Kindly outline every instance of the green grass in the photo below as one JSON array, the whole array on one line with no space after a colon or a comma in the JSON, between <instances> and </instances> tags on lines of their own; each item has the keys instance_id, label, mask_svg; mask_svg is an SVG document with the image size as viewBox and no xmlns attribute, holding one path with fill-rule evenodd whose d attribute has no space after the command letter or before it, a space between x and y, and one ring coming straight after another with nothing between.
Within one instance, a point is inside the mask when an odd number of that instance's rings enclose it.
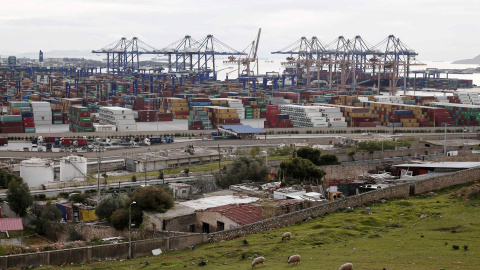
<instances>
[{"instance_id":1,"label":"green grass","mask_svg":"<svg viewBox=\"0 0 480 270\"><path fill-rule=\"evenodd\" d=\"M476 269L478 265L480 245L480 200L464 201L457 198L451 199L448 195L459 188L441 190L437 196L429 197L421 195L406 199L402 198L388 200L384 203L377 202L353 209L348 209L320 218L313 219L288 227L239 238L234 240L200 245L194 251L184 250L168 252L157 257L137 258L130 261L100 262L61 268L65 269L159 269L197 269L201 260L209 260L205 269L249 269L253 258L263 255L266 259L266 266L260 269L336 269L345 262L352 262L355 269L435 269ZM297 267L286 263L287 256L299 253L302 257L301 265ZM288 230L292 233L292 241L281 242L281 235ZM55 269L60 267L45 266L41 269ZM452 245L460 245L460 250L453 250ZM420 219L421 214L426 214L430 217ZM140 262L150 261L150 265L146 266ZM243 240L248 240L248 245L243 244ZM468 245L468 250L463 249L463 245Z\"/></svg>"}]
</instances>

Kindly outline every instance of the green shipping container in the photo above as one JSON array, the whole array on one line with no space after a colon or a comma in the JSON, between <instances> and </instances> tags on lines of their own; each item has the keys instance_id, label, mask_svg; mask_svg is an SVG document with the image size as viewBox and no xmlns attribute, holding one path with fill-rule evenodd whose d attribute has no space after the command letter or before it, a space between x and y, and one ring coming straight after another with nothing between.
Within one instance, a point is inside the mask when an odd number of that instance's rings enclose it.
<instances>
[{"instance_id":1,"label":"green shipping container","mask_svg":"<svg viewBox=\"0 0 480 270\"><path fill-rule=\"evenodd\" d=\"M4 122L21 121L22 121L22 117L19 115L5 115L1 117L1 120Z\"/></svg>"},{"instance_id":2,"label":"green shipping container","mask_svg":"<svg viewBox=\"0 0 480 270\"><path fill-rule=\"evenodd\" d=\"M81 119L80 117L80 122L92 122L92 119L88 117L82 117Z\"/></svg>"},{"instance_id":3,"label":"green shipping container","mask_svg":"<svg viewBox=\"0 0 480 270\"><path fill-rule=\"evenodd\" d=\"M95 130L95 128L93 127L84 127L83 130L83 132L94 132Z\"/></svg>"},{"instance_id":4,"label":"green shipping container","mask_svg":"<svg viewBox=\"0 0 480 270\"><path fill-rule=\"evenodd\" d=\"M34 127L25 127L25 128L24 132L27 133L34 133L36 132L36 128Z\"/></svg>"}]
</instances>

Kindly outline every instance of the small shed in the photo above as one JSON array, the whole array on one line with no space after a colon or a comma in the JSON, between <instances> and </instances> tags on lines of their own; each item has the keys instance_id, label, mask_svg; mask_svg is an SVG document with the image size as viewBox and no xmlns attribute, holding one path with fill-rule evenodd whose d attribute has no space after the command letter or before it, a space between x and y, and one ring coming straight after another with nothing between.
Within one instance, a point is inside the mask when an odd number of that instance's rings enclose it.
<instances>
[{"instance_id":1,"label":"small shed","mask_svg":"<svg viewBox=\"0 0 480 270\"><path fill-rule=\"evenodd\" d=\"M221 133L225 133L233 135L238 139L246 138L250 137L250 139L253 139L253 136L258 134L261 135L265 135L265 139L266 139L267 133L266 131L260 128L254 128L248 125L221 125L217 126L217 127L219 135Z\"/></svg>"},{"instance_id":2,"label":"small shed","mask_svg":"<svg viewBox=\"0 0 480 270\"><path fill-rule=\"evenodd\" d=\"M0 221L0 232L5 232L6 232L8 236L8 231L17 231L21 230L21 244L23 244L23 223L21 218L1 218ZM1 233L0 234L0 244L1 242Z\"/></svg>"}]
</instances>

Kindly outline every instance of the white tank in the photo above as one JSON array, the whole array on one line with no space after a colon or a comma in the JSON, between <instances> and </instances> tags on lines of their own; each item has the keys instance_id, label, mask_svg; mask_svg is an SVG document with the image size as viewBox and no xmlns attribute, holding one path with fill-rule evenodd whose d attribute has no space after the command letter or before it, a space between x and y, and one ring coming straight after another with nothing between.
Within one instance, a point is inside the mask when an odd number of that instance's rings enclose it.
<instances>
[{"instance_id":1,"label":"white tank","mask_svg":"<svg viewBox=\"0 0 480 270\"><path fill-rule=\"evenodd\" d=\"M87 173L87 158L78 156L70 155L72 156L65 157L60 159L60 181L82 181L86 179Z\"/></svg>"},{"instance_id":2,"label":"white tank","mask_svg":"<svg viewBox=\"0 0 480 270\"><path fill-rule=\"evenodd\" d=\"M31 187L37 187L43 184L54 181L54 172L53 161L47 159L37 158L33 158L31 159L22 161L20 164L20 175L27 184Z\"/></svg>"}]
</instances>

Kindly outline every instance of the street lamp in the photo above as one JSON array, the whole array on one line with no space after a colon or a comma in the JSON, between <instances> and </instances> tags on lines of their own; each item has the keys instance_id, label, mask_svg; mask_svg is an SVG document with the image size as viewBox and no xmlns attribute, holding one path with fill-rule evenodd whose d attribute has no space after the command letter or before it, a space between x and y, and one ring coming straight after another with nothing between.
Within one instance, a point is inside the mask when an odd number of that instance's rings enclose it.
<instances>
[{"instance_id":1,"label":"street lamp","mask_svg":"<svg viewBox=\"0 0 480 270\"><path fill-rule=\"evenodd\" d=\"M131 240L131 208L132 204L136 204L136 203L134 200L131 204L130 202L129 209L129 227L128 225L129 229L129 258L132 258Z\"/></svg>"}]
</instances>

